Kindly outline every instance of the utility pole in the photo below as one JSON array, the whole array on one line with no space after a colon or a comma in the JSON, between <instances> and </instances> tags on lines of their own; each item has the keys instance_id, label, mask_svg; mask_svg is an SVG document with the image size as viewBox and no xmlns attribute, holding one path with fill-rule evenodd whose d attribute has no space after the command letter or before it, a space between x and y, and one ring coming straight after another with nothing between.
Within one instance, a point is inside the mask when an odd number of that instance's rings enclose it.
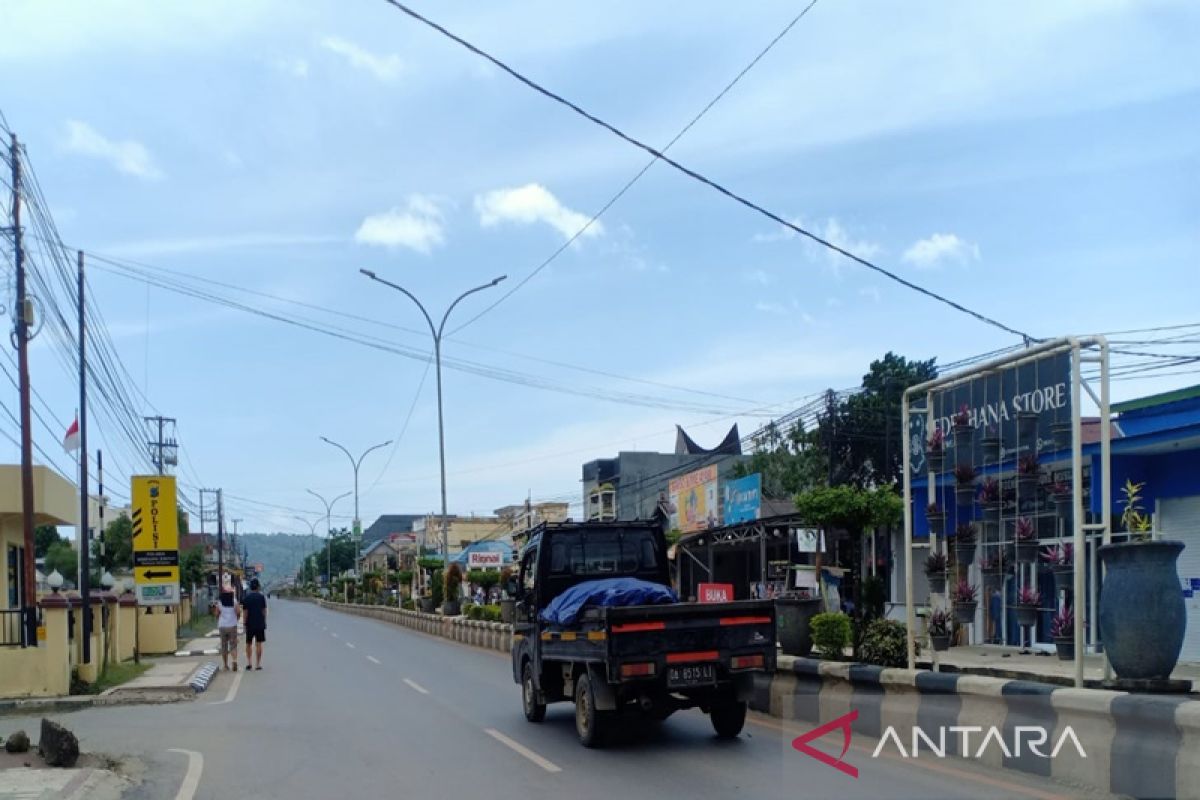
<instances>
[{"instance_id":1,"label":"utility pole","mask_svg":"<svg viewBox=\"0 0 1200 800\"><path fill-rule=\"evenodd\" d=\"M26 277L20 212L22 185L21 156L18 139L15 133L11 135L10 154L12 169L12 195L11 210L14 253L16 302L15 315L15 335L18 354L19 394L21 433L21 485L24 556L22 568L24 619L24 646L37 646L37 638L34 518L34 489L32 455L32 433L28 349L30 317L33 311L26 294Z\"/></svg>"},{"instance_id":2,"label":"utility pole","mask_svg":"<svg viewBox=\"0 0 1200 800\"><path fill-rule=\"evenodd\" d=\"M178 445L174 436L165 436L165 427L168 423L173 427L176 423L176 419L162 416L151 416L143 418L148 423L157 424L157 437L149 443L156 468L158 474L162 475L166 474L166 466L176 464Z\"/></svg>"},{"instance_id":3,"label":"utility pole","mask_svg":"<svg viewBox=\"0 0 1200 800\"><path fill-rule=\"evenodd\" d=\"M85 664L91 662L92 615L90 608L90 534L88 521L89 511L87 448L87 410L85 292L84 251L78 251L77 261L78 269L79 387L80 408L79 412L80 458L80 517L79 521L80 547L80 590L82 598L83 617L82 632L83 637L82 659Z\"/></svg>"},{"instance_id":4,"label":"utility pole","mask_svg":"<svg viewBox=\"0 0 1200 800\"><path fill-rule=\"evenodd\" d=\"M224 571L224 560L223 556L224 536L223 495L221 489L217 489L217 541L218 563L218 583L217 590L219 594L223 587Z\"/></svg>"}]
</instances>

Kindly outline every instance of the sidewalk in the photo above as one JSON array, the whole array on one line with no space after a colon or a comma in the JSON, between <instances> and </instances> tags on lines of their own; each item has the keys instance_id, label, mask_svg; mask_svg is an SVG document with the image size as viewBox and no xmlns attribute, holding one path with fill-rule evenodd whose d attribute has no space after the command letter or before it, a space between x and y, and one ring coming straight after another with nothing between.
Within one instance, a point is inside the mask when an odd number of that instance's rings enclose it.
<instances>
[{"instance_id":1,"label":"sidewalk","mask_svg":"<svg viewBox=\"0 0 1200 800\"><path fill-rule=\"evenodd\" d=\"M941 671L966 673L1071 686L1074 682L1075 666L1073 661L1061 661L1054 653L1040 654L1020 654L1020 648L991 645L954 647L936 655ZM1085 685L1092 688L1100 688L1104 678L1104 657L1098 653L1084 656L1084 673ZM1178 665L1171 678L1192 681L1192 693L1200 692L1200 664L1189 663ZM924 648L917 660L917 668L932 669L933 651Z\"/></svg>"}]
</instances>

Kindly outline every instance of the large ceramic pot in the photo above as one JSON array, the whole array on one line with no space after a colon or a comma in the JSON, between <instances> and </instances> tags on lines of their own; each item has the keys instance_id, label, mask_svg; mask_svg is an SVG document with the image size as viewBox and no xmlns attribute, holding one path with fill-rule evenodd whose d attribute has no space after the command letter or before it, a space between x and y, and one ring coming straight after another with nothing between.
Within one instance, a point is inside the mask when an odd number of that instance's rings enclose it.
<instances>
[{"instance_id":1,"label":"large ceramic pot","mask_svg":"<svg viewBox=\"0 0 1200 800\"><path fill-rule=\"evenodd\" d=\"M957 621L963 624L970 624L974 622L976 614L977 605L977 601L966 602L954 601L953 608Z\"/></svg>"},{"instance_id":2,"label":"large ceramic pot","mask_svg":"<svg viewBox=\"0 0 1200 800\"><path fill-rule=\"evenodd\" d=\"M452 601L448 600L443 602L442 610L444 616L450 617L453 616L459 616L461 613L461 601Z\"/></svg>"},{"instance_id":3,"label":"large ceramic pot","mask_svg":"<svg viewBox=\"0 0 1200 800\"><path fill-rule=\"evenodd\" d=\"M1098 551L1105 570L1099 606L1099 627L1104 648L1119 679L1168 679L1177 662L1185 634L1186 608L1179 584L1176 562L1185 545L1179 541L1150 541L1104 545Z\"/></svg>"},{"instance_id":4,"label":"large ceramic pot","mask_svg":"<svg viewBox=\"0 0 1200 800\"><path fill-rule=\"evenodd\" d=\"M961 544L955 542L954 547L957 560L959 564L968 565L974 562L976 554L976 542Z\"/></svg>"},{"instance_id":5,"label":"large ceramic pot","mask_svg":"<svg viewBox=\"0 0 1200 800\"><path fill-rule=\"evenodd\" d=\"M432 613L434 610L434 605L432 597L422 597L419 601L420 610L425 613Z\"/></svg>"},{"instance_id":6,"label":"large ceramic pot","mask_svg":"<svg viewBox=\"0 0 1200 800\"><path fill-rule=\"evenodd\" d=\"M512 624L515 613L515 599L506 598L500 600L500 606L501 622L508 624Z\"/></svg>"},{"instance_id":7,"label":"large ceramic pot","mask_svg":"<svg viewBox=\"0 0 1200 800\"><path fill-rule=\"evenodd\" d=\"M777 634L783 654L795 656L808 656L812 649L812 642L810 624L812 617L819 613L821 600L817 598L788 598L782 597L775 600Z\"/></svg>"},{"instance_id":8,"label":"large ceramic pot","mask_svg":"<svg viewBox=\"0 0 1200 800\"><path fill-rule=\"evenodd\" d=\"M1017 605L1016 610L1018 625L1024 627L1031 627L1036 624L1039 608L1036 606Z\"/></svg>"},{"instance_id":9,"label":"large ceramic pot","mask_svg":"<svg viewBox=\"0 0 1200 800\"><path fill-rule=\"evenodd\" d=\"M1058 658L1064 661L1074 661L1074 637L1054 637L1054 641Z\"/></svg>"},{"instance_id":10,"label":"large ceramic pot","mask_svg":"<svg viewBox=\"0 0 1200 800\"><path fill-rule=\"evenodd\" d=\"M927 574L927 578L929 589L931 593L940 595L945 593L946 583L946 574L944 573Z\"/></svg>"},{"instance_id":11,"label":"large ceramic pot","mask_svg":"<svg viewBox=\"0 0 1200 800\"><path fill-rule=\"evenodd\" d=\"M950 633L939 635L929 634L929 638L932 649L940 652L949 649Z\"/></svg>"}]
</instances>

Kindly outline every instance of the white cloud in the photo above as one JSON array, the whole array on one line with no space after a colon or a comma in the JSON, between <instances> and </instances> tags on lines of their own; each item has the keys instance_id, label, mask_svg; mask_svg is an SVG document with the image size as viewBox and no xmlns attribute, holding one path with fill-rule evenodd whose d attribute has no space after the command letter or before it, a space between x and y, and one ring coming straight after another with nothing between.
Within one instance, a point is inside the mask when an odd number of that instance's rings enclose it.
<instances>
[{"instance_id":1,"label":"white cloud","mask_svg":"<svg viewBox=\"0 0 1200 800\"><path fill-rule=\"evenodd\" d=\"M307 60L302 58L283 57L274 60L271 65L281 73L297 78L306 78L309 73L309 64Z\"/></svg>"},{"instance_id":2,"label":"white cloud","mask_svg":"<svg viewBox=\"0 0 1200 800\"><path fill-rule=\"evenodd\" d=\"M134 140L117 141L105 137L88 124L75 120L68 120L67 125L67 137L62 145L67 151L99 159L107 162L120 172L146 180L160 180L165 176L156 165L147 148L142 144Z\"/></svg>"},{"instance_id":3,"label":"white cloud","mask_svg":"<svg viewBox=\"0 0 1200 800\"><path fill-rule=\"evenodd\" d=\"M871 285L860 288L859 293L861 296L870 298L876 303L881 302L881 293L878 287Z\"/></svg>"},{"instance_id":4,"label":"white cloud","mask_svg":"<svg viewBox=\"0 0 1200 800\"><path fill-rule=\"evenodd\" d=\"M915 266L919 269L933 269L945 263L965 263L979 260L980 254L978 246L961 239L955 234L934 233L930 237L917 241L903 253L902 260Z\"/></svg>"},{"instance_id":5,"label":"white cloud","mask_svg":"<svg viewBox=\"0 0 1200 800\"><path fill-rule=\"evenodd\" d=\"M491 191L475 197L474 205L482 226L491 227L507 222L526 224L542 222L551 226L566 238L570 238L589 221L589 216L565 207L547 188L535 183L531 183L520 187L508 188ZM580 238L588 238L600 235L605 231L601 222L596 221L589 226Z\"/></svg>"},{"instance_id":6,"label":"white cloud","mask_svg":"<svg viewBox=\"0 0 1200 800\"><path fill-rule=\"evenodd\" d=\"M321 47L343 57L351 67L369 72L380 81L395 81L403 72L403 63L397 54L378 55L369 51L350 41L334 36L322 38L320 43Z\"/></svg>"},{"instance_id":7,"label":"white cloud","mask_svg":"<svg viewBox=\"0 0 1200 800\"><path fill-rule=\"evenodd\" d=\"M745 278L751 282L763 286L768 286L771 282L771 276L765 271L761 269L755 269L745 272Z\"/></svg>"},{"instance_id":8,"label":"white cloud","mask_svg":"<svg viewBox=\"0 0 1200 800\"><path fill-rule=\"evenodd\" d=\"M760 301L755 304L755 310L761 313L778 314L784 314L786 311L785 307L781 304L776 302Z\"/></svg>"},{"instance_id":9,"label":"white cloud","mask_svg":"<svg viewBox=\"0 0 1200 800\"><path fill-rule=\"evenodd\" d=\"M877 243L852 236L837 218L829 217L823 222L808 222L800 217L792 217L788 221L797 227L802 228L832 244L865 259L870 259L882 253L882 247ZM823 256L825 263L836 275L840 275L841 267L849 262L845 256L806 238L806 248L813 257ZM780 225L775 231L752 235L752 241L760 243L790 240L800 236L795 230Z\"/></svg>"},{"instance_id":10,"label":"white cloud","mask_svg":"<svg viewBox=\"0 0 1200 800\"><path fill-rule=\"evenodd\" d=\"M443 215L436 202L427 196L415 194L409 197L403 207L394 207L388 211L367 216L356 231L354 238L359 243L390 247L406 247L424 254L431 252L432 248L444 243Z\"/></svg>"}]
</instances>

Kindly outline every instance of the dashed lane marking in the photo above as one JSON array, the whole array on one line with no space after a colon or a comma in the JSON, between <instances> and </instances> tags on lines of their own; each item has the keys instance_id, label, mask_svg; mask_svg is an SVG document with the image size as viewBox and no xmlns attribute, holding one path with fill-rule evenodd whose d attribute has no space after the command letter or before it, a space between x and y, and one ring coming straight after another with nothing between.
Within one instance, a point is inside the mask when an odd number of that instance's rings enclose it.
<instances>
[{"instance_id":1,"label":"dashed lane marking","mask_svg":"<svg viewBox=\"0 0 1200 800\"><path fill-rule=\"evenodd\" d=\"M555 773L562 771L560 767L500 732L489 728L485 732L520 755L531 761L548 772Z\"/></svg>"},{"instance_id":2,"label":"dashed lane marking","mask_svg":"<svg viewBox=\"0 0 1200 800\"><path fill-rule=\"evenodd\" d=\"M429 695L429 691L410 679L406 678L402 681L416 691L422 694Z\"/></svg>"},{"instance_id":3,"label":"dashed lane marking","mask_svg":"<svg viewBox=\"0 0 1200 800\"><path fill-rule=\"evenodd\" d=\"M380 665L383 663L381 661L370 655L368 655L367 658L370 661L378 665Z\"/></svg>"}]
</instances>

